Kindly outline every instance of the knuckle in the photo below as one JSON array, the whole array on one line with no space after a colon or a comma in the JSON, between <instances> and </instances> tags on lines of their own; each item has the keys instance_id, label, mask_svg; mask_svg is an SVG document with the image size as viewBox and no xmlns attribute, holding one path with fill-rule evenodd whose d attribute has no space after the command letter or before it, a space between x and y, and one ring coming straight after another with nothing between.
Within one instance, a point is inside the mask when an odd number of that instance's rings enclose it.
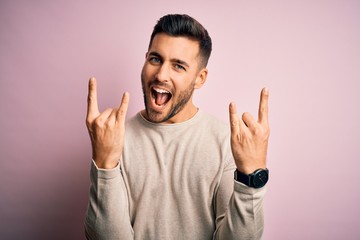
<instances>
[{"instance_id":1,"label":"knuckle","mask_svg":"<svg viewBox=\"0 0 360 240\"><path fill-rule=\"evenodd\" d=\"M89 103L94 101L94 96L91 94L89 94L87 100Z\"/></svg>"},{"instance_id":2,"label":"knuckle","mask_svg":"<svg viewBox=\"0 0 360 240\"><path fill-rule=\"evenodd\" d=\"M126 114L126 110L122 108L120 108L118 112L119 117L120 116L124 116Z\"/></svg>"},{"instance_id":3,"label":"knuckle","mask_svg":"<svg viewBox=\"0 0 360 240\"><path fill-rule=\"evenodd\" d=\"M234 143L239 144L243 138L242 139L241 133L236 133L238 134L232 134L231 137L231 142Z\"/></svg>"},{"instance_id":4,"label":"knuckle","mask_svg":"<svg viewBox=\"0 0 360 240\"><path fill-rule=\"evenodd\" d=\"M250 138L250 136L248 136L248 134L243 131L238 135L238 137L239 142L242 141L248 141L246 140Z\"/></svg>"},{"instance_id":5,"label":"knuckle","mask_svg":"<svg viewBox=\"0 0 360 240\"><path fill-rule=\"evenodd\" d=\"M95 119L93 123L95 126L100 127L102 124L103 120L101 116L99 116L99 117Z\"/></svg>"},{"instance_id":6,"label":"knuckle","mask_svg":"<svg viewBox=\"0 0 360 240\"><path fill-rule=\"evenodd\" d=\"M230 125L234 127L238 125L238 121L235 119L233 119L229 122L232 124Z\"/></svg>"},{"instance_id":7,"label":"knuckle","mask_svg":"<svg viewBox=\"0 0 360 240\"><path fill-rule=\"evenodd\" d=\"M269 128L265 128L259 127L255 129L254 130L253 132L254 136L255 136L260 139L265 139L266 141L269 137L270 133Z\"/></svg>"},{"instance_id":8,"label":"knuckle","mask_svg":"<svg viewBox=\"0 0 360 240\"><path fill-rule=\"evenodd\" d=\"M266 137L269 138L270 134L270 128L266 128L265 133Z\"/></svg>"},{"instance_id":9,"label":"knuckle","mask_svg":"<svg viewBox=\"0 0 360 240\"><path fill-rule=\"evenodd\" d=\"M111 128L112 126L112 125L110 121L106 121L104 124L105 128Z\"/></svg>"},{"instance_id":10,"label":"knuckle","mask_svg":"<svg viewBox=\"0 0 360 240\"><path fill-rule=\"evenodd\" d=\"M87 129L88 128L90 128L92 124L92 122L88 117L85 122L86 122Z\"/></svg>"},{"instance_id":11,"label":"knuckle","mask_svg":"<svg viewBox=\"0 0 360 240\"><path fill-rule=\"evenodd\" d=\"M255 127L253 130L253 134L256 136L262 135L262 129L258 128L260 127Z\"/></svg>"}]
</instances>

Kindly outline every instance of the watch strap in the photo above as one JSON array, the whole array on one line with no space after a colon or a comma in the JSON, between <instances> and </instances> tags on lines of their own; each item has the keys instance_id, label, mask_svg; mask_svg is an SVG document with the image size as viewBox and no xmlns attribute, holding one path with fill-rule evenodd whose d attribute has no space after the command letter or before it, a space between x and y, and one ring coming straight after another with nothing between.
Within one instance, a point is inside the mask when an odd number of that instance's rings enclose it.
<instances>
[{"instance_id":1,"label":"watch strap","mask_svg":"<svg viewBox=\"0 0 360 240\"><path fill-rule=\"evenodd\" d=\"M252 186L252 180L251 182L252 175L250 174L248 175L241 172L236 169L234 173L234 177L236 181L240 182L248 186Z\"/></svg>"}]
</instances>

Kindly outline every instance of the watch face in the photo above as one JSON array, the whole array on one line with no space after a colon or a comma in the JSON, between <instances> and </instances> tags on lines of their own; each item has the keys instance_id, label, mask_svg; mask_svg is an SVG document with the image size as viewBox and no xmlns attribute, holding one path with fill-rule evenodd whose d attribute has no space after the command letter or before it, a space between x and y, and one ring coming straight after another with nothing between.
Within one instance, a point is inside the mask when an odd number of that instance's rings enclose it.
<instances>
[{"instance_id":1,"label":"watch face","mask_svg":"<svg viewBox=\"0 0 360 240\"><path fill-rule=\"evenodd\" d=\"M256 188L260 188L264 186L267 183L269 175L268 174L268 170L260 169L254 173L253 182L253 186Z\"/></svg>"}]
</instances>

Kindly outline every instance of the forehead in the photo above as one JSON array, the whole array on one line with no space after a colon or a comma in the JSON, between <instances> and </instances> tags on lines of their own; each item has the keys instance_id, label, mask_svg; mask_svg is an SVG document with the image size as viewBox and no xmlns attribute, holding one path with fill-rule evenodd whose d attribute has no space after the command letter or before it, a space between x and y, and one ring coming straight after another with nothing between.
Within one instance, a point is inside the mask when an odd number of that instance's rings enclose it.
<instances>
[{"instance_id":1,"label":"forehead","mask_svg":"<svg viewBox=\"0 0 360 240\"><path fill-rule=\"evenodd\" d=\"M188 62L197 61L199 56L199 43L196 41L187 37L179 36L176 37L168 35L164 33L156 34L149 49L149 52L156 52L166 59L179 59Z\"/></svg>"}]
</instances>

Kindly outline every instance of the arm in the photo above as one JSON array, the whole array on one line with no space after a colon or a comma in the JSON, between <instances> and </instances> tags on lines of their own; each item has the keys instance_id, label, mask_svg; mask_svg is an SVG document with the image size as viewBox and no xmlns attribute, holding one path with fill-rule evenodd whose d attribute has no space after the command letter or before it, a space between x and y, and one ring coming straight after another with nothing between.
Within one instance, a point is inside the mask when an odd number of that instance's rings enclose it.
<instances>
[{"instance_id":1,"label":"arm","mask_svg":"<svg viewBox=\"0 0 360 240\"><path fill-rule=\"evenodd\" d=\"M90 180L91 178L90 194L89 203L85 220L85 232L87 240L104 239L133 239L133 232L130 221L129 212L128 199L125 185L118 165L113 169L99 169L93 160L91 167Z\"/></svg>"},{"instance_id":2,"label":"arm","mask_svg":"<svg viewBox=\"0 0 360 240\"><path fill-rule=\"evenodd\" d=\"M216 230L213 238L218 240L227 239L261 239L264 225L263 208L263 200L265 193L265 188L255 189L245 186L245 185L234 180L234 171L236 167L232 159L231 162L225 169L220 184L215 197L216 221Z\"/></svg>"},{"instance_id":3,"label":"arm","mask_svg":"<svg viewBox=\"0 0 360 240\"><path fill-rule=\"evenodd\" d=\"M92 155L93 159L90 176L91 180L89 204L85 221L85 231L87 239L132 239L133 232L131 226L129 214L128 199L126 190L119 166L119 160L123 150L125 127L125 120L129 99L128 93L124 94L119 108L112 109L108 109L101 113L98 111L96 84L96 79L92 77L89 81L88 106L86 121L92 145Z\"/></svg>"},{"instance_id":4,"label":"arm","mask_svg":"<svg viewBox=\"0 0 360 240\"><path fill-rule=\"evenodd\" d=\"M240 119L237 115L235 104L231 103L229 108L231 129L231 150L234 160L225 168L216 197L217 228L214 239L261 239L264 224L263 211L263 198L265 194L265 188L256 189L247 186L234 180L234 172L235 168L245 174L249 174L260 168L265 170L266 166L266 160L268 141L270 131L268 123L268 91L265 87L261 92L259 109L258 114L258 121L255 121L249 113L244 113ZM229 186L233 186L232 190Z\"/></svg>"}]
</instances>

